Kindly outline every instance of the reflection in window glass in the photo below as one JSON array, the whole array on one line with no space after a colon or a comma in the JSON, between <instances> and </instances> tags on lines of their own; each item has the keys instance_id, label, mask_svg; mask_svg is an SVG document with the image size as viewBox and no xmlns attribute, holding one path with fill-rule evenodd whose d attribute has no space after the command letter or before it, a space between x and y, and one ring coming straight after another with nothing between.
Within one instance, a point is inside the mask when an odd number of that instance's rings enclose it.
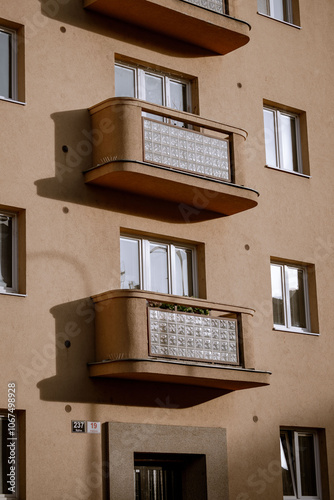
<instances>
[{"instance_id":1,"label":"reflection in window glass","mask_svg":"<svg viewBox=\"0 0 334 500\"><path fill-rule=\"evenodd\" d=\"M135 73L134 69L129 68L117 65L115 65L115 93L116 97L136 97L135 86Z\"/></svg>"},{"instance_id":2,"label":"reflection in window glass","mask_svg":"<svg viewBox=\"0 0 334 500\"><path fill-rule=\"evenodd\" d=\"M293 268L289 267L287 270L288 275L289 297L290 302L291 324L293 326L304 328L306 328L305 296L304 287L304 273L302 269Z\"/></svg>"},{"instance_id":3,"label":"reflection in window glass","mask_svg":"<svg viewBox=\"0 0 334 500\"><path fill-rule=\"evenodd\" d=\"M140 289L140 265L139 261L140 255L139 241L134 239L121 238L120 243L121 267L121 289Z\"/></svg>"},{"instance_id":4,"label":"reflection in window glass","mask_svg":"<svg viewBox=\"0 0 334 500\"><path fill-rule=\"evenodd\" d=\"M171 100L170 107L181 111L187 111L187 89L185 84L178 82L174 81L170 81L170 98Z\"/></svg>"},{"instance_id":5,"label":"reflection in window glass","mask_svg":"<svg viewBox=\"0 0 334 500\"><path fill-rule=\"evenodd\" d=\"M296 494L294 479L295 474L294 465L293 449L289 445L287 437L287 433L281 433L280 447L281 451L281 462L283 482L283 487L284 495L295 496Z\"/></svg>"},{"instance_id":6,"label":"reflection in window glass","mask_svg":"<svg viewBox=\"0 0 334 500\"><path fill-rule=\"evenodd\" d=\"M150 286L149 288L151 291L163 293L169 293L168 266L168 249L166 245L150 243Z\"/></svg>"},{"instance_id":7,"label":"reflection in window glass","mask_svg":"<svg viewBox=\"0 0 334 500\"><path fill-rule=\"evenodd\" d=\"M175 294L183 296L193 296L192 268L192 251L189 249L175 248L175 263L176 271Z\"/></svg>"},{"instance_id":8,"label":"reflection in window glass","mask_svg":"<svg viewBox=\"0 0 334 500\"><path fill-rule=\"evenodd\" d=\"M288 115L281 114L280 118L281 130L281 143L283 163L285 170L294 171L298 171L297 149L296 142L296 135L295 118Z\"/></svg>"},{"instance_id":9,"label":"reflection in window glass","mask_svg":"<svg viewBox=\"0 0 334 500\"><path fill-rule=\"evenodd\" d=\"M283 4L283 0L271 0L270 2L270 6L271 10L270 15L276 19L281 20L285 20L284 17L284 11Z\"/></svg>"},{"instance_id":10,"label":"reflection in window glass","mask_svg":"<svg viewBox=\"0 0 334 500\"><path fill-rule=\"evenodd\" d=\"M13 98L12 91L12 69L11 52L12 34L0 30L0 96L10 99Z\"/></svg>"},{"instance_id":11,"label":"reflection in window glass","mask_svg":"<svg viewBox=\"0 0 334 500\"><path fill-rule=\"evenodd\" d=\"M301 476L301 490L303 496L309 496L313 497L317 496L316 470L315 457L314 443L314 439L312 434L300 434L299 437L299 456Z\"/></svg>"},{"instance_id":12,"label":"reflection in window glass","mask_svg":"<svg viewBox=\"0 0 334 500\"><path fill-rule=\"evenodd\" d=\"M275 324L282 325L286 324L285 323L283 292L282 271L282 267L278 265L271 265L271 273L272 295L274 323Z\"/></svg>"},{"instance_id":13,"label":"reflection in window glass","mask_svg":"<svg viewBox=\"0 0 334 500\"><path fill-rule=\"evenodd\" d=\"M264 109L264 122L265 140L266 162L267 165L277 167L276 147L275 126L275 114L273 110Z\"/></svg>"},{"instance_id":14,"label":"reflection in window glass","mask_svg":"<svg viewBox=\"0 0 334 500\"><path fill-rule=\"evenodd\" d=\"M163 82L163 78L149 74L145 74L145 100L151 103L159 105L164 105Z\"/></svg>"},{"instance_id":15,"label":"reflection in window glass","mask_svg":"<svg viewBox=\"0 0 334 500\"><path fill-rule=\"evenodd\" d=\"M11 216L4 214L0 214L0 291L4 291L13 287L13 262L14 258L13 251L13 219Z\"/></svg>"}]
</instances>

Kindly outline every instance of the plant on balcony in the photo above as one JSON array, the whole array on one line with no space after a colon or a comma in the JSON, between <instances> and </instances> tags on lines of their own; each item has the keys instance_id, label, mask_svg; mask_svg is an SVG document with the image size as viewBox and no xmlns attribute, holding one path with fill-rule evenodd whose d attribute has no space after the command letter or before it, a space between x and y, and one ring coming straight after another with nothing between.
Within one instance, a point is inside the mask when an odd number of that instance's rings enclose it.
<instances>
[{"instance_id":1,"label":"plant on balcony","mask_svg":"<svg viewBox=\"0 0 334 500\"><path fill-rule=\"evenodd\" d=\"M168 310L175 311L175 306L177 311L204 315L209 315L210 311L209 309L205 309L196 307L186 306L167 303L158 303L148 302L149 307L156 307L162 309Z\"/></svg>"}]
</instances>

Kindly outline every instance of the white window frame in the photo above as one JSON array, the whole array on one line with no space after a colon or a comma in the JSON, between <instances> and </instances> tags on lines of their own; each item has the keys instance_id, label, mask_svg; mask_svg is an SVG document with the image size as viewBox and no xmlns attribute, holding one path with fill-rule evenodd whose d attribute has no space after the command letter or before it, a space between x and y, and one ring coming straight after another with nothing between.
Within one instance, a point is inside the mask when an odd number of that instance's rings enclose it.
<instances>
[{"instance_id":1,"label":"white window frame","mask_svg":"<svg viewBox=\"0 0 334 500\"><path fill-rule=\"evenodd\" d=\"M122 233L120 238L139 242L139 263L140 285L140 289L149 291L149 283L151 282L150 269L150 244L159 244L167 246L168 256L168 285L169 287L168 294L175 295L176 270L175 261L175 251L179 248L192 251L192 272L193 294L194 298L198 296L197 258L196 251L196 247L193 245L189 245L169 242L165 240L132 236Z\"/></svg>"},{"instance_id":2,"label":"white window frame","mask_svg":"<svg viewBox=\"0 0 334 500\"><path fill-rule=\"evenodd\" d=\"M273 112L274 116L275 147L275 152L276 164L272 165L268 164L266 158L266 166L297 174L303 174L302 157L301 139L300 122L299 115L295 113L290 112L277 108L265 105L263 107L263 111L268 111ZM282 135L282 128L280 123L282 115L287 116L294 119L295 127L296 154L297 156L297 171L288 169L284 167L282 147L283 140ZM267 145L265 143L265 150L267 149Z\"/></svg>"},{"instance_id":3,"label":"white window frame","mask_svg":"<svg viewBox=\"0 0 334 500\"><path fill-rule=\"evenodd\" d=\"M271 261L270 266L270 270L272 266L281 267L282 288L284 316L285 325L275 324L274 322L274 328L277 330L285 330L302 333L311 333L310 310L309 300L308 285L308 271L306 266ZM291 325L291 319L290 302L288 282L288 269L295 269L303 271L304 299L305 314L306 318L306 328L297 327Z\"/></svg>"},{"instance_id":4,"label":"white window frame","mask_svg":"<svg viewBox=\"0 0 334 500\"><path fill-rule=\"evenodd\" d=\"M173 82L181 83L186 85L187 112L192 112L191 97L191 82L188 80L168 73L157 71L134 64L130 64L118 61L115 61L115 66L134 70L135 74L135 98L146 100L145 77L146 74L156 77L161 77L163 80L163 106L171 108L171 102L170 83Z\"/></svg>"},{"instance_id":5,"label":"white window frame","mask_svg":"<svg viewBox=\"0 0 334 500\"><path fill-rule=\"evenodd\" d=\"M289 24L293 24L293 17L292 0L281 0L282 2L282 7L284 12L284 3L286 7L287 19L280 19L274 16L274 4L275 0L260 0L262 1L258 2L259 7L259 12L264 14L272 18ZM262 12L262 4L264 7L265 12Z\"/></svg>"},{"instance_id":6,"label":"white window frame","mask_svg":"<svg viewBox=\"0 0 334 500\"><path fill-rule=\"evenodd\" d=\"M321 476L320 463L319 444L319 440L317 431L308 429L302 430L294 430L285 428L280 430L280 436L285 433L289 447L287 460L288 458L289 465L293 471L290 444L288 437L288 432L293 432L294 439L293 440L296 474L291 474L294 490L296 491L296 495L283 495L283 500L322 500L321 489ZM301 484L301 473L299 449L299 437L305 435L312 435L313 439L316 481L317 489L317 496L308 496L302 495ZM281 445L281 451L282 449L282 443Z\"/></svg>"},{"instance_id":7,"label":"white window frame","mask_svg":"<svg viewBox=\"0 0 334 500\"><path fill-rule=\"evenodd\" d=\"M19 422L17 413L14 413L15 417L15 436L14 436L16 444L15 467L15 476L16 482L15 489L15 493L0 494L0 499L6 499L15 500L19 498L19 490L18 492L19 484L19 432L18 425L19 427ZM0 412L0 420L8 421L8 411L1 409Z\"/></svg>"},{"instance_id":8,"label":"white window frame","mask_svg":"<svg viewBox=\"0 0 334 500\"><path fill-rule=\"evenodd\" d=\"M0 220L1 216L8 217L12 219L12 287L4 287L0 285L0 294L13 293L18 293L18 214L14 212L10 212L6 211L0 209ZM2 276L1 269L1 259L0 262L0 277ZM0 250L0 260L1 258L1 248ZM0 224L1 226L1 219ZM0 237L1 240L1 234Z\"/></svg>"},{"instance_id":9,"label":"white window frame","mask_svg":"<svg viewBox=\"0 0 334 500\"><path fill-rule=\"evenodd\" d=\"M5 33L11 36L11 56L10 67L8 68L8 72L10 76L11 80L11 88L10 90L11 96L0 96L0 99L10 100L17 101L18 97L18 88L17 73L18 75L17 66L17 34L16 30L11 29L4 26L0 25L0 31Z\"/></svg>"}]
</instances>

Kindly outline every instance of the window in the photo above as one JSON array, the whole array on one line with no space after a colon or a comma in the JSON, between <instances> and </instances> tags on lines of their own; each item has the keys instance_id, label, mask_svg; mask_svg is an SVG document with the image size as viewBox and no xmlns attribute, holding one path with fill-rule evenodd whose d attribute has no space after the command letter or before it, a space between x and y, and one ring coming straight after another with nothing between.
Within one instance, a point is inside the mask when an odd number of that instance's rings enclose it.
<instances>
[{"instance_id":1,"label":"window","mask_svg":"<svg viewBox=\"0 0 334 500\"><path fill-rule=\"evenodd\" d=\"M258 11L263 14L267 15L275 19L283 21L292 24L294 20L292 0L258 0Z\"/></svg>"},{"instance_id":2,"label":"window","mask_svg":"<svg viewBox=\"0 0 334 500\"><path fill-rule=\"evenodd\" d=\"M319 453L318 435L316 431L308 430L303 431L289 430L281 430L280 439L281 461L284 499L297 499L320 500L321 496L320 464Z\"/></svg>"},{"instance_id":3,"label":"window","mask_svg":"<svg viewBox=\"0 0 334 500\"><path fill-rule=\"evenodd\" d=\"M0 438L1 444L0 469L0 498L8 498L13 499L17 498L17 490L18 484L17 477L18 469L17 464L18 460L18 441L17 428L18 422L15 414L7 417L7 411L0 415Z\"/></svg>"},{"instance_id":4,"label":"window","mask_svg":"<svg viewBox=\"0 0 334 500\"><path fill-rule=\"evenodd\" d=\"M155 71L137 66L133 66L121 63L115 63L115 93L116 97L134 97L155 104L172 108L181 111L191 111L191 98L190 81L167 74L156 72Z\"/></svg>"},{"instance_id":5,"label":"window","mask_svg":"<svg viewBox=\"0 0 334 500\"><path fill-rule=\"evenodd\" d=\"M269 107L264 107L264 120L265 140L266 162L267 166L278 168L292 172L302 173L302 158L300 134L299 116L285 111Z\"/></svg>"},{"instance_id":6,"label":"window","mask_svg":"<svg viewBox=\"0 0 334 500\"><path fill-rule=\"evenodd\" d=\"M0 26L0 97L15 100L17 99L17 38L16 31L11 29Z\"/></svg>"},{"instance_id":7,"label":"window","mask_svg":"<svg viewBox=\"0 0 334 500\"><path fill-rule=\"evenodd\" d=\"M287 328L295 331L306 332L310 332L310 317L309 312L308 289L307 270L305 267L276 263L271 263L271 280L274 326L280 328Z\"/></svg>"},{"instance_id":8,"label":"window","mask_svg":"<svg viewBox=\"0 0 334 500\"><path fill-rule=\"evenodd\" d=\"M0 293L17 292L18 290L18 250L17 245L18 241L17 234L18 229L17 226L17 214L8 212L0 211Z\"/></svg>"},{"instance_id":9,"label":"window","mask_svg":"<svg viewBox=\"0 0 334 500\"><path fill-rule=\"evenodd\" d=\"M195 247L175 244L161 241L127 236L122 236L120 242L121 268L121 289L143 289L161 293L185 296L196 296L197 292L196 275L196 254Z\"/></svg>"}]
</instances>

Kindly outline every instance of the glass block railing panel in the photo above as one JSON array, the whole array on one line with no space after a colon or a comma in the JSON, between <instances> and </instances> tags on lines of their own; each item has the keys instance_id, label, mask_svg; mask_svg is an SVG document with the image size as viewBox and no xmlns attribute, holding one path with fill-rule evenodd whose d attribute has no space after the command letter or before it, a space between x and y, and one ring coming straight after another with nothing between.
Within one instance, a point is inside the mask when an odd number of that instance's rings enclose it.
<instances>
[{"instance_id":1,"label":"glass block railing panel","mask_svg":"<svg viewBox=\"0 0 334 500\"><path fill-rule=\"evenodd\" d=\"M222 14L224 13L223 0L182 0L184 1L212 11Z\"/></svg>"},{"instance_id":2,"label":"glass block railing panel","mask_svg":"<svg viewBox=\"0 0 334 500\"><path fill-rule=\"evenodd\" d=\"M149 119L143 117L144 143L144 161L161 165L195 174L227 181L231 181L229 159L229 141L226 139L220 139L208 136L191 130L162 123Z\"/></svg>"},{"instance_id":3,"label":"glass block railing panel","mask_svg":"<svg viewBox=\"0 0 334 500\"><path fill-rule=\"evenodd\" d=\"M153 356L174 358L188 360L194 360L224 364L239 364L238 330L237 325L237 320L233 319L213 318L195 314L168 311L164 311L154 308L148 308L149 320L149 355Z\"/></svg>"}]
</instances>

